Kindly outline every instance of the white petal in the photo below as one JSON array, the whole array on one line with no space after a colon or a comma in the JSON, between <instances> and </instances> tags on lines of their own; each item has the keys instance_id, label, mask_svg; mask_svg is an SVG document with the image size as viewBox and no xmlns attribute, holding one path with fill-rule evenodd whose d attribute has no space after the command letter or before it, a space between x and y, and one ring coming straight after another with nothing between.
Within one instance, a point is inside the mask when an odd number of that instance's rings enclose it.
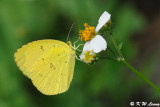
<instances>
[{"instance_id":1,"label":"white petal","mask_svg":"<svg viewBox=\"0 0 160 107\"><path fill-rule=\"evenodd\" d=\"M107 46L106 40L100 35L96 35L91 41L90 44L93 49L94 52L97 53L101 52L102 50L106 50Z\"/></svg>"},{"instance_id":2,"label":"white petal","mask_svg":"<svg viewBox=\"0 0 160 107\"><path fill-rule=\"evenodd\" d=\"M83 49L83 51L88 51L86 50L91 51L93 50L95 53L98 53L102 51L102 50L106 50L107 47L107 43L104 38L100 35L96 35L91 41L87 41L84 46Z\"/></svg>"},{"instance_id":3,"label":"white petal","mask_svg":"<svg viewBox=\"0 0 160 107\"><path fill-rule=\"evenodd\" d=\"M85 58L84 54L82 52L80 56L79 54L80 60L84 60Z\"/></svg>"},{"instance_id":4,"label":"white petal","mask_svg":"<svg viewBox=\"0 0 160 107\"><path fill-rule=\"evenodd\" d=\"M83 51L83 52L88 50L89 51L93 50L93 49L90 44L90 41L88 41L84 44Z\"/></svg>"},{"instance_id":5,"label":"white petal","mask_svg":"<svg viewBox=\"0 0 160 107\"><path fill-rule=\"evenodd\" d=\"M109 13L105 11L100 17L98 21L98 23L95 30L97 33L110 19L111 15Z\"/></svg>"}]
</instances>

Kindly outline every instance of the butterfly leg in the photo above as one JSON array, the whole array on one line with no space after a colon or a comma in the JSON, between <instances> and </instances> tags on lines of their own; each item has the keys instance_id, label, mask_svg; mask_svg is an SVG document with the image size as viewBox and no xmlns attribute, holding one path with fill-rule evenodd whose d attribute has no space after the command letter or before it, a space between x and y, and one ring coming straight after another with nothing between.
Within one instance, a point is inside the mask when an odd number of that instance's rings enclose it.
<instances>
[{"instance_id":1,"label":"butterfly leg","mask_svg":"<svg viewBox=\"0 0 160 107\"><path fill-rule=\"evenodd\" d=\"M74 49L77 49L81 46L85 44L80 44Z\"/></svg>"},{"instance_id":2,"label":"butterfly leg","mask_svg":"<svg viewBox=\"0 0 160 107\"><path fill-rule=\"evenodd\" d=\"M85 44L79 44L76 48L75 46L75 50L81 51L83 50L77 49L81 46Z\"/></svg>"},{"instance_id":3,"label":"butterfly leg","mask_svg":"<svg viewBox=\"0 0 160 107\"><path fill-rule=\"evenodd\" d=\"M83 51L79 49L75 49L77 50L82 52Z\"/></svg>"},{"instance_id":4,"label":"butterfly leg","mask_svg":"<svg viewBox=\"0 0 160 107\"><path fill-rule=\"evenodd\" d=\"M80 58L79 59L77 55L75 55L75 58L80 61L81 61Z\"/></svg>"},{"instance_id":5,"label":"butterfly leg","mask_svg":"<svg viewBox=\"0 0 160 107\"><path fill-rule=\"evenodd\" d=\"M75 44L79 41L79 37L78 40L75 41L73 46L75 47Z\"/></svg>"}]
</instances>

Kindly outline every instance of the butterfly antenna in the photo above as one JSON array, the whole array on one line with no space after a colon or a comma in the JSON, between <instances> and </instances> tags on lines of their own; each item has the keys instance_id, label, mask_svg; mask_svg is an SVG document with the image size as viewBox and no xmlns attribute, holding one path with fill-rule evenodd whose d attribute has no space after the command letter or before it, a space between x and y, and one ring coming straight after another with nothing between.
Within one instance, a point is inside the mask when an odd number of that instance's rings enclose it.
<instances>
[{"instance_id":1,"label":"butterfly antenna","mask_svg":"<svg viewBox=\"0 0 160 107\"><path fill-rule=\"evenodd\" d=\"M70 41L70 40L69 36L72 29L75 23L72 24L67 36L67 41L65 42L69 41Z\"/></svg>"}]
</instances>

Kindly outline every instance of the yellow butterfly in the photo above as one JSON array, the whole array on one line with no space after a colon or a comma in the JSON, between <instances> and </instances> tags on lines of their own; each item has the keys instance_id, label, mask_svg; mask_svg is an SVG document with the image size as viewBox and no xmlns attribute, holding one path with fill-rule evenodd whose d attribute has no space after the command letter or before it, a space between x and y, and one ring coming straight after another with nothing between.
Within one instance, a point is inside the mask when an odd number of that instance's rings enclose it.
<instances>
[{"instance_id":1,"label":"yellow butterfly","mask_svg":"<svg viewBox=\"0 0 160 107\"><path fill-rule=\"evenodd\" d=\"M48 39L49 40L42 40L34 41L23 46L19 49L16 51L14 55L16 64L23 73L25 75L30 79L32 80L32 82L37 89L42 93L46 95L55 95L67 91L69 87L73 77L75 62L76 53L72 46L60 41ZM69 44L71 43L70 41Z\"/></svg>"}]
</instances>

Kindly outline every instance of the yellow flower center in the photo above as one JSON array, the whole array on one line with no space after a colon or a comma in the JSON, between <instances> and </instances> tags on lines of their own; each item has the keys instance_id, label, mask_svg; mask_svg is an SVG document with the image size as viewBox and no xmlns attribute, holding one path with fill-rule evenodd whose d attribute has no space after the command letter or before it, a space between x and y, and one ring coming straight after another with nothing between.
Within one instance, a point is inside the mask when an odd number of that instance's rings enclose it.
<instances>
[{"instance_id":1,"label":"yellow flower center","mask_svg":"<svg viewBox=\"0 0 160 107\"><path fill-rule=\"evenodd\" d=\"M79 36L80 40L82 40L86 41L90 40L96 35L95 28L96 27L89 26L88 23L84 23L85 29L86 30L80 30L79 32Z\"/></svg>"},{"instance_id":2,"label":"yellow flower center","mask_svg":"<svg viewBox=\"0 0 160 107\"><path fill-rule=\"evenodd\" d=\"M87 51L85 54L85 58L84 61L88 63L90 63L95 60L95 58L96 54L91 51Z\"/></svg>"}]
</instances>

